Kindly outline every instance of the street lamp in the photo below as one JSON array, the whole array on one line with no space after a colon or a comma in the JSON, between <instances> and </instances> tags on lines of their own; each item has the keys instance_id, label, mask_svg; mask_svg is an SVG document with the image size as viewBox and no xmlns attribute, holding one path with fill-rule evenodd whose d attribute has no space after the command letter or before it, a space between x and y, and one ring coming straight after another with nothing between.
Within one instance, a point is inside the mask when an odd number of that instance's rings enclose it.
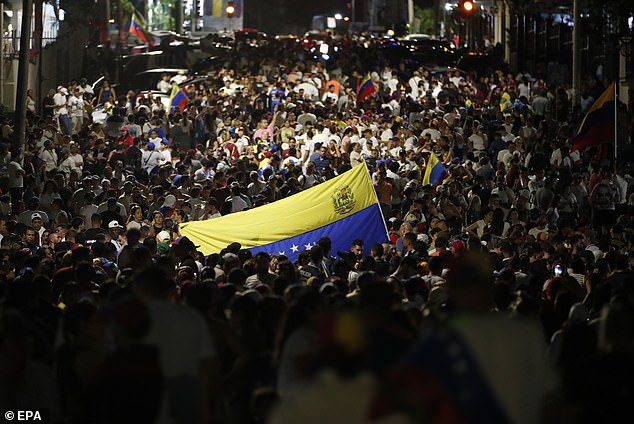
<instances>
[{"instance_id":1,"label":"street lamp","mask_svg":"<svg viewBox=\"0 0 634 424\"><path fill-rule=\"evenodd\" d=\"M226 13L228 18L230 18L234 17L236 9L233 1L228 1L226 7Z\"/></svg>"},{"instance_id":2,"label":"street lamp","mask_svg":"<svg viewBox=\"0 0 634 424\"><path fill-rule=\"evenodd\" d=\"M459 5L459 10L464 13L467 14L474 12L475 8L475 2L471 0L460 0Z\"/></svg>"}]
</instances>

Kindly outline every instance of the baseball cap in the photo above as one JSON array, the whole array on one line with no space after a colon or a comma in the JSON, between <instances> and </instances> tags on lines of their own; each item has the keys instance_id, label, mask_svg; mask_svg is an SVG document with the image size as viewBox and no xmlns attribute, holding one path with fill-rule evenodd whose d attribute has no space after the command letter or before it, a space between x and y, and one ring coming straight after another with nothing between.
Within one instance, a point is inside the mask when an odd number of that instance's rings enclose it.
<instances>
[{"instance_id":1,"label":"baseball cap","mask_svg":"<svg viewBox=\"0 0 634 424\"><path fill-rule=\"evenodd\" d=\"M42 217L40 213L33 213L31 216L31 220L38 219L42 219Z\"/></svg>"},{"instance_id":2,"label":"baseball cap","mask_svg":"<svg viewBox=\"0 0 634 424\"><path fill-rule=\"evenodd\" d=\"M168 241L171 240L171 237L168 231L162 231L158 233L157 238L160 242Z\"/></svg>"},{"instance_id":3,"label":"baseball cap","mask_svg":"<svg viewBox=\"0 0 634 424\"><path fill-rule=\"evenodd\" d=\"M164 201L163 203L163 207L173 208L175 206L177 198L173 195L171 194L166 196Z\"/></svg>"},{"instance_id":4,"label":"baseball cap","mask_svg":"<svg viewBox=\"0 0 634 424\"><path fill-rule=\"evenodd\" d=\"M119 223L118 221L114 220L113 220L108 224L108 228L110 229L115 228L123 228Z\"/></svg>"}]
</instances>

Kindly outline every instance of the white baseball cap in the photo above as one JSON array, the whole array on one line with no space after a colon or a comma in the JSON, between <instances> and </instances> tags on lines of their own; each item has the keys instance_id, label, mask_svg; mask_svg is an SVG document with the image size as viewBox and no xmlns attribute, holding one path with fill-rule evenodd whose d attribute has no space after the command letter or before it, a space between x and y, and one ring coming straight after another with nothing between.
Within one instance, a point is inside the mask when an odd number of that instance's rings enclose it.
<instances>
[{"instance_id":1,"label":"white baseball cap","mask_svg":"<svg viewBox=\"0 0 634 424\"><path fill-rule=\"evenodd\" d=\"M165 242L166 240L169 241L171 240L171 237L168 231L162 231L158 233L157 238L159 242Z\"/></svg>"}]
</instances>

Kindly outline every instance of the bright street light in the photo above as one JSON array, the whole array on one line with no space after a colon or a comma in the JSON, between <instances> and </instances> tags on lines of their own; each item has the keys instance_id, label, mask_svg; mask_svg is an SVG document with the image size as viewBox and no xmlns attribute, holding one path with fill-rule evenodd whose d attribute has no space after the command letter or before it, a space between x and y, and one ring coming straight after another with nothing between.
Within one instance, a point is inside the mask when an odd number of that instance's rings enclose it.
<instances>
[{"instance_id":1,"label":"bright street light","mask_svg":"<svg viewBox=\"0 0 634 424\"><path fill-rule=\"evenodd\" d=\"M343 18L342 14L340 13L336 13L334 16L335 19L338 20L342 20Z\"/></svg>"}]
</instances>

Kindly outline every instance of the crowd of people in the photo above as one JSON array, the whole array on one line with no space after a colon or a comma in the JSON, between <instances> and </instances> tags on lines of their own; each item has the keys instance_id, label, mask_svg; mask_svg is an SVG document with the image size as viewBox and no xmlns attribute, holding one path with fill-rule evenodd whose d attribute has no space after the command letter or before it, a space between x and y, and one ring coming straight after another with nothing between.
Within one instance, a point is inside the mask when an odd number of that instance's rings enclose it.
<instances>
[{"instance_id":1,"label":"crowd of people","mask_svg":"<svg viewBox=\"0 0 634 424\"><path fill-rule=\"evenodd\" d=\"M634 284L632 275L634 183L629 163L614 164L592 148L573 151L572 140L582 116L607 86L603 81L585 80L581 106L572 105L570 90L524 73L439 71L342 54L331 62L264 59L260 64L241 55L211 70L206 81L185 86L188 99L176 108L137 92L118 93L106 81L97 91L83 81L61 85L38 102L29 94L27 140L24 152L11 151L12 121L3 117L0 156L0 401L3 410L41 409L53 423L340 422L602 422L626 412L633 400ZM363 161L367 166L388 228L385 242L364 246L362 233L347 251L331 252L331 239L325 238L293 260L276 252L252 254L237 243L206 256L178 230L183 222L214 219L286 198L340 174ZM438 185L422 184L430 154L435 154L448 172ZM374 94L359 101L355 96L367 74L373 80ZM172 83L167 75L157 88L169 92ZM107 116L103 123L93 119L96 110ZM632 106L620 105L632 120Z\"/></svg>"}]
</instances>

